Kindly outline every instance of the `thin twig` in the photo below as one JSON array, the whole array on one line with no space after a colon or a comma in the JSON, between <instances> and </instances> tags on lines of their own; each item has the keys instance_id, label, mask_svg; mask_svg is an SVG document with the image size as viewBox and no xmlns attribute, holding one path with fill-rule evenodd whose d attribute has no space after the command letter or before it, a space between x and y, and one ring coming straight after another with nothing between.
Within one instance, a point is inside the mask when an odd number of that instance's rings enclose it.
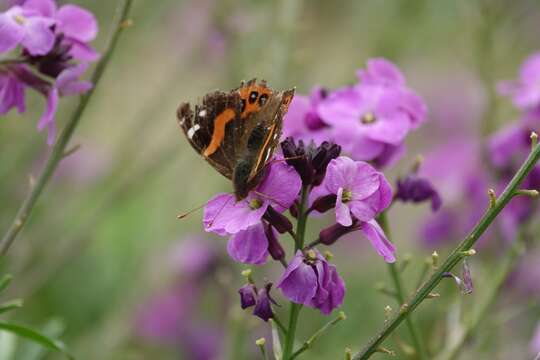
<instances>
[{"instance_id":1,"label":"thin twig","mask_svg":"<svg viewBox=\"0 0 540 360\"><path fill-rule=\"evenodd\" d=\"M391 321L387 322L383 328L368 344L362 351L354 356L355 360L364 360L370 358L376 351L387 337L423 302L442 279L442 274L449 271L462 260L464 251L471 249L471 248L513 197L519 186L539 160L540 156L540 145L537 145L529 155L523 164L493 206L488 209L471 232L454 250L440 267L416 293L413 297Z\"/></svg>"},{"instance_id":2,"label":"thin twig","mask_svg":"<svg viewBox=\"0 0 540 360\"><path fill-rule=\"evenodd\" d=\"M36 183L27 197L22 204L14 220L0 242L0 257L5 256L8 250L18 235L25 225L39 197L48 183L61 160L64 156L65 149L85 110L109 62L118 42L121 33L125 26L122 26L128 18L128 16L133 0L123 0L118 7L119 11L119 19L101 60L97 65L91 79L94 86L85 94L82 96L79 104L72 116L64 128L53 148L53 149Z\"/></svg>"}]
</instances>

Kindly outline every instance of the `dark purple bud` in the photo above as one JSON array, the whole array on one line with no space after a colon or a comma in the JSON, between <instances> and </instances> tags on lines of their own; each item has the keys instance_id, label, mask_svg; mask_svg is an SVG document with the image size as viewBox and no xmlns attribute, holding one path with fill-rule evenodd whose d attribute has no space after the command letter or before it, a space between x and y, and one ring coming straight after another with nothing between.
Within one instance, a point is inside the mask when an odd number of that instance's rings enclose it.
<instances>
[{"instance_id":1,"label":"dark purple bud","mask_svg":"<svg viewBox=\"0 0 540 360\"><path fill-rule=\"evenodd\" d=\"M241 308L244 309L255 305L256 303L255 292L255 286L252 284L247 284L240 288L238 292L240 295Z\"/></svg>"},{"instance_id":2,"label":"dark purple bud","mask_svg":"<svg viewBox=\"0 0 540 360\"><path fill-rule=\"evenodd\" d=\"M330 245L337 241L340 237L348 233L358 230L358 225L356 219L351 226L344 226L338 223L337 223L322 230L319 235L319 241L323 244Z\"/></svg>"},{"instance_id":3,"label":"dark purple bud","mask_svg":"<svg viewBox=\"0 0 540 360\"><path fill-rule=\"evenodd\" d=\"M321 184L326 174L326 170L328 165L330 161L336 158L340 155L341 151L341 147L339 145L327 142L323 142L317 149L313 157L313 161L312 162L315 172L313 184L316 186Z\"/></svg>"},{"instance_id":4,"label":"dark purple bud","mask_svg":"<svg viewBox=\"0 0 540 360\"><path fill-rule=\"evenodd\" d=\"M304 185L308 185L311 184L313 175L313 169L310 163L308 155L308 150L304 145L302 140L299 141L297 146L292 137L287 137L281 144L282 151L287 163L294 168L301 178Z\"/></svg>"},{"instance_id":5,"label":"dark purple bud","mask_svg":"<svg viewBox=\"0 0 540 360\"><path fill-rule=\"evenodd\" d=\"M23 56L25 56L30 64L34 65L43 74L55 78L64 70L73 65L74 64L69 62L72 60L72 56L70 55L71 45L65 42L63 34L59 34L56 38L53 48L47 54L36 56L31 55L25 50L23 50Z\"/></svg>"},{"instance_id":6,"label":"dark purple bud","mask_svg":"<svg viewBox=\"0 0 540 360\"><path fill-rule=\"evenodd\" d=\"M310 209L310 210L314 210L320 213L323 213L335 207L337 196L334 194L330 194L318 198L314 201Z\"/></svg>"},{"instance_id":7,"label":"dark purple bud","mask_svg":"<svg viewBox=\"0 0 540 360\"><path fill-rule=\"evenodd\" d=\"M274 260L281 260L285 258L285 252L283 248L279 242L273 229L271 225L263 222L264 231L268 240L268 251Z\"/></svg>"},{"instance_id":8,"label":"dark purple bud","mask_svg":"<svg viewBox=\"0 0 540 360\"><path fill-rule=\"evenodd\" d=\"M270 290L273 284L268 283L264 288L260 289L257 295L257 302L253 312L253 315L257 316L265 321L273 317L273 313L271 305L272 303L277 305L277 303L272 299L270 295Z\"/></svg>"},{"instance_id":9,"label":"dark purple bud","mask_svg":"<svg viewBox=\"0 0 540 360\"><path fill-rule=\"evenodd\" d=\"M263 217L267 221L280 233L284 233L293 230L293 225L288 218L284 215L275 210L270 206L269 206Z\"/></svg>"},{"instance_id":10,"label":"dark purple bud","mask_svg":"<svg viewBox=\"0 0 540 360\"><path fill-rule=\"evenodd\" d=\"M437 211L440 207L442 203L440 196L431 183L426 178L420 178L415 175L409 175L403 179L399 179L397 183L397 192L395 196L398 199L404 202L409 202L418 203L430 200L431 202L431 207L433 211Z\"/></svg>"}]
</instances>

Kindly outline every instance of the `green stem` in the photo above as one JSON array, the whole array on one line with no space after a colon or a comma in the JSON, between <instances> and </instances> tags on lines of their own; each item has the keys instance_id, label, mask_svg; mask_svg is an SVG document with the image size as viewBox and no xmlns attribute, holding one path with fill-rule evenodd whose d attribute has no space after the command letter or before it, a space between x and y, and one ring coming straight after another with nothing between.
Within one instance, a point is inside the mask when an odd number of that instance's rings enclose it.
<instances>
[{"instance_id":1,"label":"green stem","mask_svg":"<svg viewBox=\"0 0 540 360\"><path fill-rule=\"evenodd\" d=\"M290 360L293 352L296 328L297 326L298 318L302 305L291 302L289 317L289 323L286 335L283 353L283 360ZM309 188L306 186L302 186L300 205L298 211L298 219L296 231L295 248L295 252L303 248L304 243L307 218L306 206L309 192Z\"/></svg>"},{"instance_id":2,"label":"green stem","mask_svg":"<svg viewBox=\"0 0 540 360\"><path fill-rule=\"evenodd\" d=\"M429 358L420 331L411 317L407 317L406 324L410 333L412 342L419 359L424 360ZM405 298L403 286L399 272L395 263L389 263L388 267L394 286L396 298L398 301L400 306L405 302ZM391 234L386 211L379 216L379 224L384 231L388 239L391 241Z\"/></svg>"},{"instance_id":3,"label":"green stem","mask_svg":"<svg viewBox=\"0 0 540 360\"><path fill-rule=\"evenodd\" d=\"M361 359L365 360L375 353L382 343L424 300L442 279L442 274L446 272L451 271L454 266L460 262L463 257L462 252L470 249L491 224L512 198L521 183L529 173L538 161L540 157L540 145L536 145L533 150L493 206L489 208L476 225L468 236L458 245L441 266L414 295L410 302L401 307L401 311L391 320L387 322L384 327L368 344L362 351L353 357L357 360Z\"/></svg>"},{"instance_id":4,"label":"green stem","mask_svg":"<svg viewBox=\"0 0 540 360\"><path fill-rule=\"evenodd\" d=\"M119 11L119 17L114 31L100 61L97 65L91 79L93 86L87 93L82 96L78 106L70 119L64 128L53 148L51 153L35 185L20 207L14 220L0 242L0 257L5 256L8 250L18 235L25 225L39 197L48 183L61 160L64 156L65 149L85 110L110 60L123 29L129 13L133 0L123 0L118 7Z\"/></svg>"},{"instance_id":5,"label":"green stem","mask_svg":"<svg viewBox=\"0 0 540 360\"><path fill-rule=\"evenodd\" d=\"M465 347L464 345L471 336L484 318L485 318L489 310L494 303L498 294L505 282L508 276L515 267L517 260L522 253L525 245L523 237L519 237L513 244L504 261L499 268L498 272L494 277L494 279L489 288L483 302L479 305L478 310L459 337L450 347L442 351L438 357L437 355L437 360L452 360L456 359L460 352Z\"/></svg>"}]
</instances>

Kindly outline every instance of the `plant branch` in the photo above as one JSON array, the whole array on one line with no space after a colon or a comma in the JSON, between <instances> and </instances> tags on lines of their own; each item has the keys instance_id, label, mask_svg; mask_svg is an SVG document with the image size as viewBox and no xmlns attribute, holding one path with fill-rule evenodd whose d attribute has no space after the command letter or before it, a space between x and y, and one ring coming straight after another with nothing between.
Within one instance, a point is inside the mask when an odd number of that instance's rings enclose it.
<instances>
[{"instance_id":1,"label":"plant branch","mask_svg":"<svg viewBox=\"0 0 540 360\"><path fill-rule=\"evenodd\" d=\"M387 337L427 298L429 294L438 284L442 278L442 274L446 272L451 271L454 266L460 262L463 257L463 252L469 250L492 223L497 216L514 196L519 186L538 161L540 157L540 145L536 145L518 171L493 206L488 209L470 233L454 250L436 272L434 272L424 285L418 289L410 301L402 306L401 311L391 320L386 323L384 327L368 344L361 352L355 355L353 359L358 360L364 360L369 358L380 346Z\"/></svg>"},{"instance_id":2,"label":"plant branch","mask_svg":"<svg viewBox=\"0 0 540 360\"><path fill-rule=\"evenodd\" d=\"M87 93L82 96L78 106L66 125L63 129L36 183L20 207L14 220L0 242L0 257L5 256L8 250L25 225L39 197L48 183L61 160L64 157L65 149L85 110L109 62L118 42L121 33L126 27L129 12L132 6L133 0L122 0L118 7L119 15L114 31L105 50L101 59L97 65L91 79L93 86Z\"/></svg>"},{"instance_id":3,"label":"plant branch","mask_svg":"<svg viewBox=\"0 0 540 360\"><path fill-rule=\"evenodd\" d=\"M419 330L415 323L411 317L406 317L406 324L410 333L413 346L420 360L427 360L429 357ZM400 275L395 263L388 263L388 267L394 286L396 300L398 301L400 307L404 304L405 298L403 286ZM391 241L391 234L387 218L386 210L380 215L378 220L381 227L390 241Z\"/></svg>"}]
</instances>

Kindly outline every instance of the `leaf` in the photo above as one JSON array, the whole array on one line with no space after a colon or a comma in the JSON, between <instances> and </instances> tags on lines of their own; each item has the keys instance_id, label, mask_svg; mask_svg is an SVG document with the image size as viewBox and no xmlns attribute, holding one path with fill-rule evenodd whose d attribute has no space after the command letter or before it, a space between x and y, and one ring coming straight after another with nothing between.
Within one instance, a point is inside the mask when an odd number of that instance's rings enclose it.
<instances>
[{"instance_id":1,"label":"leaf","mask_svg":"<svg viewBox=\"0 0 540 360\"><path fill-rule=\"evenodd\" d=\"M276 360L282 360L283 355L282 354L282 349L280 340L279 335L278 328L275 322L271 319L269 321L271 324L272 332L271 330L272 336L272 344L274 356Z\"/></svg>"},{"instance_id":2,"label":"leaf","mask_svg":"<svg viewBox=\"0 0 540 360\"><path fill-rule=\"evenodd\" d=\"M11 274L7 274L0 278L0 292L4 290L8 286L12 279L12 275Z\"/></svg>"},{"instance_id":3,"label":"leaf","mask_svg":"<svg viewBox=\"0 0 540 360\"><path fill-rule=\"evenodd\" d=\"M58 340L51 339L29 328L22 326L10 323L0 322L0 330L3 330L11 332L19 336L35 342L49 349L61 352L65 355L70 359L74 360L74 357L69 354L64 343Z\"/></svg>"},{"instance_id":4,"label":"leaf","mask_svg":"<svg viewBox=\"0 0 540 360\"><path fill-rule=\"evenodd\" d=\"M14 309L19 308L23 306L23 300L21 299L13 299L15 300L8 301L0 304L0 314Z\"/></svg>"}]
</instances>

